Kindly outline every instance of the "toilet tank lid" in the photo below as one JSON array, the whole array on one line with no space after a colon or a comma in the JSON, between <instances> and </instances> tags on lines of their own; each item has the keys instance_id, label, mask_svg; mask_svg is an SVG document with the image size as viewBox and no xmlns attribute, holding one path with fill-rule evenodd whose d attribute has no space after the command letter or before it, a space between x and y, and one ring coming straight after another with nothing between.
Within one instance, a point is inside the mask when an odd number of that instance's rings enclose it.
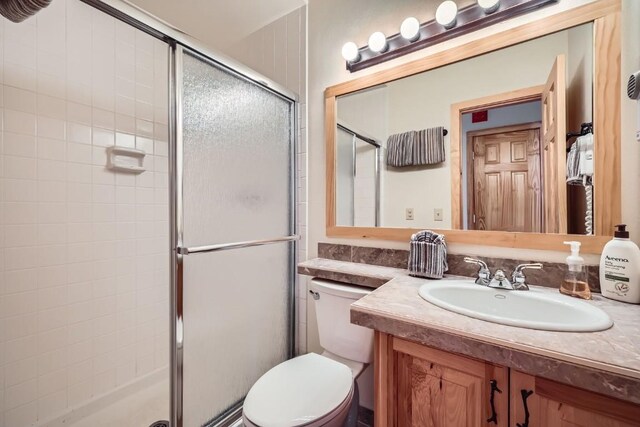
<instances>
[{"instance_id":1,"label":"toilet tank lid","mask_svg":"<svg viewBox=\"0 0 640 427\"><path fill-rule=\"evenodd\" d=\"M357 300L369 294L373 290L360 287L327 280L314 278L310 282L311 289L320 293L327 293L329 294L352 299Z\"/></svg>"},{"instance_id":2,"label":"toilet tank lid","mask_svg":"<svg viewBox=\"0 0 640 427\"><path fill-rule=\"evenodd\" d=\"M307 424L332 412L349 396L353 383L351 370L346 365L314 353L310 353L281 363L267 372L253 385L244 402L243 409L244 414L252 423L262 426L298 426Z\"/></svg>"}]
</instances>

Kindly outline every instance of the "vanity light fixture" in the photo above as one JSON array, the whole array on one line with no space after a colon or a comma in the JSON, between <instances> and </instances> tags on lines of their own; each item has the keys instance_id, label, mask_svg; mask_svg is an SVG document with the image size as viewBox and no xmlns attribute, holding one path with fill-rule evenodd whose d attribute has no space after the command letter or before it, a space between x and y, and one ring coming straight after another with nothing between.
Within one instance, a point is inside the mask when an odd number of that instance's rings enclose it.
<instances>
[{"instance_id":1,"label":"vanity light fixture","mask_svg":"<svg viewBox=\"0 0 640 427\"><path fill-rule=\"evenodd\" d=\"M362 70L366 68L451 39L470 32L475 31L517 16L534 11L553 3L557 3L560 0L477 0L471 5L459 10L455 2L451 0L445 0L436 11L436 19L422 23L413 17L405 19L400 28L400 33L387 37L381 32L372 33L369 39L369 45L359 48L352 42L346 43L342 48L342 56L347 63L347 70L352 72Z\"/></svg>"},{"instance_id":2,"label":"vanity light fixture","mask_svg":"<svg viewBox=\"0 0 640 427\"><path fill-rule=\"evenodd\" d=\"M400 29L400 33L404 39L409 40L407 41L414 42L420 38L420 24L418 20L414 17L407 17L402 23Z\"/></svg>"},{"instance_id":3,"label":"vanity light fixture","mask_svg":"<svg viewBox=\"0 0 640 427\"><path fill-rule=\"evenodd\" d=\"M375 32L369 38L368 45L359 48L351 42L344 45L342 49L342 55L346 62L346 67L351 73L404 55L489 26L505 20L537 10L550 4L556 3L560 0L476 0L470 5L459 10L454 0L445 0L436 10L436 19L421 24L415 17L409 17L403 21L399 33L387 37L381 32Z\"/></svg>"},{"instance_id":4,"label":"vanity light fixture","mask_svg":"<svg viewBox=\"0 0 640 427\"><path fill-rule=\"evenodd\" d=\"M388 50L389 45L388 45L385 34L379 31L371 34L368 40L368 46L371 51L375 53L382 53Z\"/></svg>"},{"instance_id":5,"label":"vanity light fixture","mask_svg":"<svg viewBox=\"0 0 640 427\"><path fill-rule=\"evenodd\" d=\"M358 47L354 42L348 42L343 45L342 50L342 56L346 61L351 62L356 62L360 59L360 55Z\"/></svg>"},{"instance_id":6,"label":"vanity light fixture","mask_svg":"<svg viewBox=\"0 0 640 427\"><path fill-rule=\"evenodd\" d=\"M456 26L458 10L457 4L452 0L446 0L438 6L435 16L436 21L446 29L450 29Z\"/></svg>"},{"instance_id":7,"label":"vanity light fixture","mask_svg":"<svg viewBox=\"0 0 640 427\"><path fill-rule=\"evenodd\" d=\"M488 15L497 11L500 6L500 0L477 0L478 5L483 9L484 13Z\"/></svg>"}]
</instances>

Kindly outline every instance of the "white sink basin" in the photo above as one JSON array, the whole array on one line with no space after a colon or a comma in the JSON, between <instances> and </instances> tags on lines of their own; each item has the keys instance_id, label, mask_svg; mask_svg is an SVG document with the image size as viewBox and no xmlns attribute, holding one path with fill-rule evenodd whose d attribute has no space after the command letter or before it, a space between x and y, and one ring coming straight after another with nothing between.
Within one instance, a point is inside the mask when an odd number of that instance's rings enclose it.
<instances>
[{"instance_id":1,"label":"white sink basin","mask_svg":"<svg viewBox=\"0 0 640 427\"><path fill-rule=\"evenodd\" d=\"M476 284L471 280L445 280L437 282L429 282L419 288L419 295L429 302L444 309L475 318L501 324L526 328L552 331L589 332L605 330L612 326L613 322L607 313L591 303L557 293L552 293L534 289L527 291L508 291L486 287Z\"/></svg>"}]
</instances>

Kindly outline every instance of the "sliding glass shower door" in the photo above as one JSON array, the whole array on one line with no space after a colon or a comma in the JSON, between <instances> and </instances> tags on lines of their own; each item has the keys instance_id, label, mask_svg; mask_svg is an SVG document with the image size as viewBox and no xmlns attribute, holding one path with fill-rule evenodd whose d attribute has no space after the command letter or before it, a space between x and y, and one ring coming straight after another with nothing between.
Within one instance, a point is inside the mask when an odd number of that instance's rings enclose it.
<instances>
[{"instance_id":1,"label":"sliding glass shower door","mask_svg":"<svg viewBox=\"0 0 640 427\"><path fill-rule=\"evenodd\" d=\"M175 408L179 426L211 425L238 409L248 390L263 373L292 355L295 241L294 230L294 132L295 102L261 86L235 72L178 46L175 55L177 100L176 193L176 296L176 333L177 351L174 356L174 384L178 392Z\"/></svg>"}]
</instances>

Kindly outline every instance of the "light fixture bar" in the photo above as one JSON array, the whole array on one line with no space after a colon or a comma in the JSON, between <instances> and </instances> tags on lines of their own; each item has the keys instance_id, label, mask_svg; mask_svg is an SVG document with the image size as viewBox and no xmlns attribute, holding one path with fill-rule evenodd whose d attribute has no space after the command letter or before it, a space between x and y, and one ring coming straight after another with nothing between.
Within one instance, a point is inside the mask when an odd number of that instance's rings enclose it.
<instances>
[{"instance_id":1,"label":"light fixture bar","mask_svg":"<svg viewBox=\"0 0 640 427\"><path fill-rule=\"evenodd\" d=\"M481 29L516 16L528 13L553 3L557 4L558 0L501 0L498 9L488 15L482 7L475 3L458 11L455 26L448 30L434 20L421 24L417 40L413 42L404 38L400 33L388 37L386 50L380 53L374 52L367 46L359 47L359 60L346 63L346 68L352 73L399 57L454 38L467 33Z\"/></svg>"}]
</instances>

